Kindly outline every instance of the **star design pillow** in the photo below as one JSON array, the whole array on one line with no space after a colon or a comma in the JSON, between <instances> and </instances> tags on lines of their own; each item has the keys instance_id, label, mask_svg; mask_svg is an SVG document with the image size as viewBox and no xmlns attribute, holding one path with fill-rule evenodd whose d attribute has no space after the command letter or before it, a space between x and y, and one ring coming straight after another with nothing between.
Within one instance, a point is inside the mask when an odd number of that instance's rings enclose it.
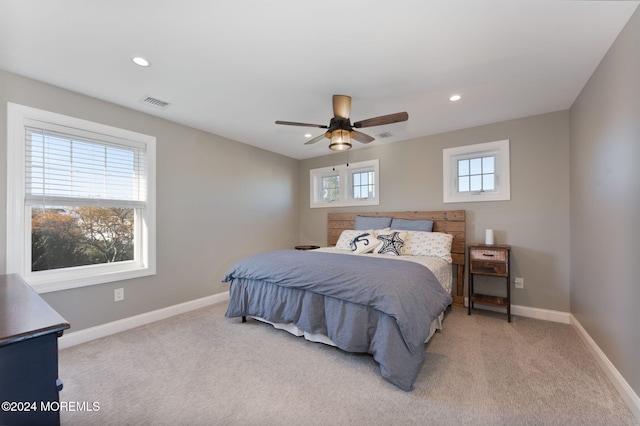
<instances>
[{"instance_id":1,"label":"star design pillow","mask_svg":"<svg viewBox=\"0 0 640 426\"><path fill-rule=\"evenodd\" d=\"M390 255L399 256L402 254L402 249L405 244L406 238L406 232L402 231L392 231L385 233L381 233L377 235L377 239L383 243L376 248L375 253L382 254L386 254Z\"/></svg>"}]
</instances>

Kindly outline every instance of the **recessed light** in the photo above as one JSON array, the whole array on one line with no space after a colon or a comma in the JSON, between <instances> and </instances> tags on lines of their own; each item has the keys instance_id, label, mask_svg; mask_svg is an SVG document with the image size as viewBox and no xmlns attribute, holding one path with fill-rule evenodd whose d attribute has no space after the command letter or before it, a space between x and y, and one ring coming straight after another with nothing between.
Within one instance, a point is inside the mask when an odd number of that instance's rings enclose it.
<instances>
[{"instance_id":1,"label":"recessed light","mask_svg":"<svg viewBox=\"0 0 640 426\"><path fill-rule=\"evenodd\" d=\"M132 59L134 63L142 67L146 67L150 66L150 65L149 61L144 58L140 57L135 57Z\"/></svg>"},{"instance_id":2,"label":"recessed light","mask_svg":"<svg viewBox=\"0 0 640 426\"><path fill-rule=\"evenodd\" d=\"M460 100L461 99L461 95L457 94L453 95L448 99L452 102L455 102Z\"/></svg>"},{"instance_id":3,"label":"recessed light","mask_svg":"<svg viewBox=\"0 0 640 426\"><path fill-rule=\"evenodd\" d=\"M306 138L310 138L312 135L308 133L304 135Z\"/></svg>"}]
</instances>

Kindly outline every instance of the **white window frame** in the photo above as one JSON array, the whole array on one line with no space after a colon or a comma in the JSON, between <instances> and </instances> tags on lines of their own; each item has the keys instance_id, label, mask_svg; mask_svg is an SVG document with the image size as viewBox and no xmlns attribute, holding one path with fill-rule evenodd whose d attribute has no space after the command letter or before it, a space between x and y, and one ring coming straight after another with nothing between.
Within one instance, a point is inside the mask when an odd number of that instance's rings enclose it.
<instances>
[{"instance_id":1,"label":"white window frame","mask_svg":"<svg viewBox=\"0 0 640 426\"><path fill-rule=\"evenodd\" d=\"M344 207L347 206L357 206L380 205L379 193L380 182L379 159L360 162L333 166L315 169L310 169L310 208ZM353 189L352 174L367 171L374 171L374 196L367 198L353 198ZM323 201L322 196L322 178L328 176L336 175L337 173L340 177L340 195L339 199L332 201Z\"/></svg>"},{"instance_id":2,"label":"white window frame","mask_svg":"<svg viewBox=\"0 0 640 426\"><path fill-rule=\"evenodd\" d=\"M156 215L155 211L156 141L155 137L21 105L8 102L7 107L7 256L7 273L17 273L38 292L42 293L152 275L156 274ZM34 121L65 127L80 132L87 132L103 135L108 138L117 138L138 146L143 143L146 151L147 163L145 179L146 193L145 208L136 209L136 218L135 243L139 248L134 261L128 261L33 272L31 270L31 220L30 209L25 200L25 124Z\"/></svg>"},{"instance_id":3,"label":"white window frame","mask_svg":"<svg viewBox=\"0 0 640 426\"><path fill-rule=\"evenodd\" d=\"M510 173L509 140L503 140L470 145L443 149L443 203L468 202L497 201L510 200ZM458 160L482 157L495 156L495 190L491 191L476 191L458 192Z\"/></svg>"}]
</instances>

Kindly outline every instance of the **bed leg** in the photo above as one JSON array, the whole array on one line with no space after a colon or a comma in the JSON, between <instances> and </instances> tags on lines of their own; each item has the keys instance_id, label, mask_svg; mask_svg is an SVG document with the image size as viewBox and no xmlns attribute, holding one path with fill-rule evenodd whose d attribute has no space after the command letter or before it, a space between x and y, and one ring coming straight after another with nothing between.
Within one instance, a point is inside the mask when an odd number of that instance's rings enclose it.
<instances>
[{"instance_id":1,"label":"bed leg","mask_svg":"<svg viewBox=\"0 0 640 426\"><path fill-rule=\"evenodd\" d=\"M242 316L242 323L246 323L247 319L246 321L246 316Z\"/></svg>"}]
</instances>

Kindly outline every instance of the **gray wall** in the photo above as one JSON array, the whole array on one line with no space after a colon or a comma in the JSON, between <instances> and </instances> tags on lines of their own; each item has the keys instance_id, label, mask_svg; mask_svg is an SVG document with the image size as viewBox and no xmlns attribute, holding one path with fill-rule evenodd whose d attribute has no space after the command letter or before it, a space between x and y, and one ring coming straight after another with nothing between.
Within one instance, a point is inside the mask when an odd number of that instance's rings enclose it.
<instances>
[{"instance_id":1,"label":"gray wall","mask_svg":"<svg viewBox=\"0 0 640 426\"><path fill-rule=\"evenodd\" d=\"M573 314L628 382L636 394L640 394L640 310L637 305L640 298L639 261L640 251L640 141L640 9L631 18L571 108L571 310Z\"/></svg>"},{"instance_id":2,"label":"gray wall","mask_svg":"<svg viewBox=\"0 0 640 426\"><path fill-rule=\"evenodd\" d=\"M466 209L468 242L482 242L485 227L496 229L496 242L513 245L513 275L525 277L525 289L513 289L513 304L573 313L636 392L640 394L640 355L639 310L634 306L640 298L637 260L640 249L640 229L635 223L640 215L640 173L637 166L640 156L640 57L636 48L640 35L640 14L637 10L570 110L557 112L312 159L297 161L203 132L0 71L0 243L0 272L5 272L6 184L6 101L10 101L152 135L158 137L158 251L157 276L46 294L44 298L71 322L74 331L227 290L218 280L233 261L253 252L289 247L298 243L326 244L326 215L328 211L352 211L356 209L309 209L309 168L380 158L381 172L381 205L358 209L368 211ZM511 142L511 201L442 204L442 148L510 138ZM113 288L125 287L125 302L113 302Z\"/></svg>"},{"instance_id":3,"label":"gray wall","mask_svg":"<svg viewBox=\"0 0 640 426\"><path fill-rule=\"evenodd\" d=\"M6 272L6 103L12 102L147 134L157 137L157 275L148 277L43 294L44 298L64 317L70 322L74 331L229 290L227 285L219 282L233 262L250 253L292 247L298 242L298 206L297 161L292 159L161 119L8 73L0 71L0 256L0 272ZM113 288L124 287L125 301L113 302Z\"/></svg>"},{"instance_id":4,"label":"gray wall","mask_svg":"<svg viewBox=\"0 0 640 426\"><path fill-rule=\"evenodd\" d=\"M525 289L515 289L511 282L513 304L569 313L569 111L551 113L431 136L388 145L383 145L300 161L300 209L301 243L326 245L326 219L328 211L386 211L463 209L467 211L467 243L484 242L484 229L489 228L495 229L496 243L509 244L513 247L512 255L513 275L525 278ZM504 139L510 139L511 201L460 203L442 203L442 149L446 148ZM380 205L360 208L314 209L309 208L309 170L318 167L375 159L380 159Z\"/></svg>"}]
</instances>

